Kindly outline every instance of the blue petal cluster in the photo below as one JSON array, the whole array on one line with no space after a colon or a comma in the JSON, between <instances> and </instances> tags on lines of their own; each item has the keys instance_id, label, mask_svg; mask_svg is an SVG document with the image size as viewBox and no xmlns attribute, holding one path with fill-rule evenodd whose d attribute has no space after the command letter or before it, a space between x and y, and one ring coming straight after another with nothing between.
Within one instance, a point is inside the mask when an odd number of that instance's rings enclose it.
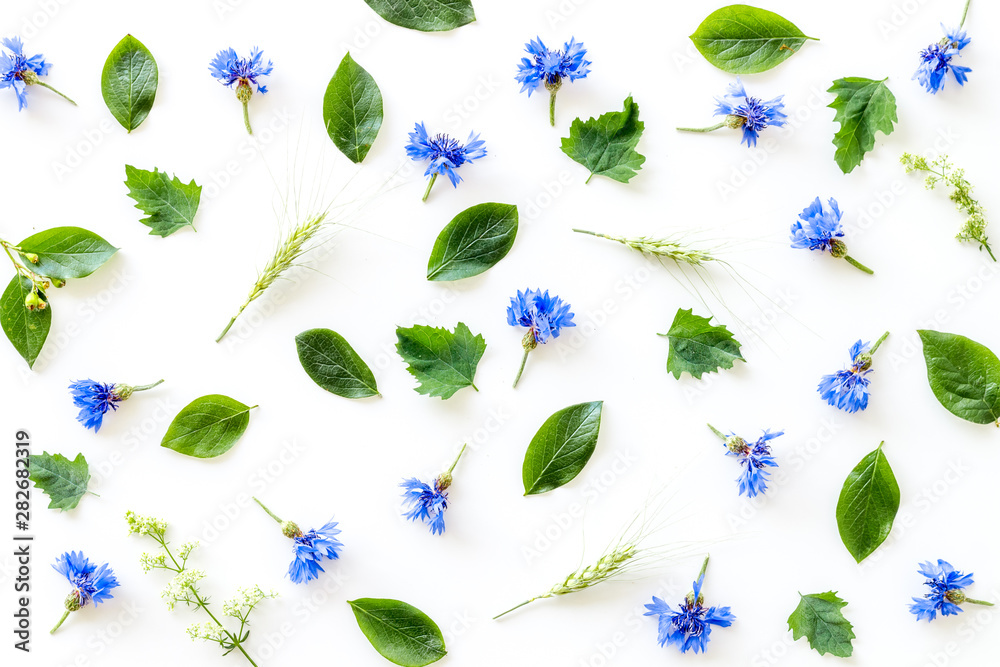
<instances>
[{"instance_id":1,"label":"blue petal cluster","mask_svg":"<svg viewBox=\"0 0 1000 667\"><path fill-rule=\"evenodd\" d=\"M532 332L535 342L544 344L551 338L559 337L561 329L576 326L573 320L574 315L570 310L570 304L564 303L558 296L550 296L548 291L526 289L524 292L518 291L517 296L512 298L507 313L508 325L526 327Z\"/></svg>"},{"instance_id":2,"label":"blue petal cluster","mask_svg":"<svg viewBox=\"0 0 1000 667\"><path fill-rule=\"evenodd\" d=\"M869 395L868 387L870 380L867 376L871 371L871 358L869 352L870 343L859 340L849 349L852 360L850 369L837 371L833 374L824 375L819 383L818 388L821 398L833 406L851 413L866 409L868 405Z\"/></svg>"},{"instance_id":3,"label":"blue petal cluster","mask_svg":"<svg viewBox=\"0 0 1000 667\"><path fill-rule=\"evenodd\" d=\"M740 495L746 495L752 498L765 492L767 488L766 482L770 474L765 468L779 466L772 454L769 441L784 434L783 430L772 434L769 430L765 430L762 436L752 445L732 434L727 441L727 455L738 457L742 470L738 479ZM738 446L730 446L729 442L736 442Z\"/></svg>"},{"instance_id":4,"label":"blue petal cluster","mask_svg":"<svg viewBox=\"0 0 1000 667\"><path fill-rule=\"evenodd\" d=\"M792 247L812 250L827 251L833 251L833 239L845 236L840 220L842 216L838 203L833 197L828 200L828 207L825 207L817 196L814 201L799 214L799 219L791 225L791 233Z\"/></svg>"},{"instance_id":5,"label":"blue petal cluster","mask_svg":"<svg viewBox=\"0 0 1000 667\"><path fill-rule=\"evenodd\" d=\"M972 573L967 574L957 571L946 561L938 559L937 564L925 562L920 565L918 571L928 579L923 583L931 590L921 598L912 598L915 604L909 606L910 612L917 616L917 620L924 620L933 621L939 611L943 616L959 614L963 611L956 602L961 602L966 598L960 591L973 583Z\"/></svg>"},{"instance_id":6,"label":"blue petal cluster","mask_svg":"<svg viewBox=\"0 0 1000 667\"><path fill-rule=\"evenodd\" d=\"M56 559L55 563L52 567L66 578L74 588L70 595L74 596L82 608L93 601L95 605L114 597L109 591L120 585L112 570L107 563L99 566L89 561L82 552L73 551L64 553Z\"/></svg>"},{"instance_id":7,"label":"blue petal cluster","mask_svg":"<svg viewBox=\"0 0 1000 667\"><path fill-rule=\"evenodd\" d=\"M563 45L563 50L549 50L538 36L537 38L524 45L529 57L523 57L518 66L518 72L515 79L522 84L521 92L527 91L528 97L542 85L551 90L559 87L564 79L568 79L572 82L587 76L591 62L585 59L587 52L582 43L575 42L575 37Z\"/></svg>"},{"instance_id":8,"label":"blue petal cluster","mask_svg":"<svg viewBox=\"0 0 1000 667\"><path fill-rule=\"evenodd\" d=\"M27 85L24 80L24 72L29 71L38 76L43 76L47 74L51 65L45 61L41 53L27 58L24 52L23 44L20 38L16 36L12 38L3 38L2 43L6 50L0 52L0 89L12 88L17 96L19 111L24 109L27 103L26 94Z\"/></svg>"},{"instance_id":9,"label":"blue petal cluster","mask_svg":"<svg viewBox=\"0 0 1000 667\"><path fill-rule=\"evenodd\" d=\"M696 654L705 651L710 638L712 626L729 627L735 619L729 607L704 607L701 592L704 574L693 584L693 593L687 597L676 612L671 606L654 595L652 604L646 604L646 616L658 616L658 641L661 646L676 645L682 653L692 649Z\"/></svg>"},{"instance_id":10,"label":"blue petal cluster","mask_svg":"<svg viewBox=\"0 0 1000 667\"><path fill-rule=\"evenodd\" d=\"M444 513L448 506L448 494L441 484L440 479L435 480L433 487L415 478L404 479L400 485L404 490L403 497L405 506L409 506L410 510L403 515L408 519L414 521L421 521L429 525L432 534L439 535L445 531Z\"/></svg>"},{"instance_id":11,"label":"blue petal cluster","mask_svg":"<svg viewBox=\"0 0 1000 667\"><path fill-rule=\"evenodd\" d=\"M122 400L115 390L116 385L97 382L89 379L81 381L74 381L69 386L75 407L81 408L77 418L84 426L98 432L102 424L104 414L117 409L117 404Z\"/></svg>"},{"instance_id":12,"label":"blue petal cluster","mask_svg":"<svg viewBox=\"0 0 1000 667\"><path fill-rule=\"evenodd\" d=\"M294 559L289 567L288 576L295 583L304 583L316 578L320 572L325 572L319 562L324 558L334 560L339 558L339 551L344 545L334 537L342 531L337 528L338 522L331 520L317 530L312 530L297 536L293 537L294 549Z\"/></svg>"},{"instance_id":13,"label":"blue petal cluster","mask_svg":"<svg viewBox=\"0 0 1000 667\"><path fill-rule=\"evenodd\" d=\"M940 42L932 44L920 52L921 63L913 77L930 93L935 94L944 87L949 70L958 84L963 86L967 79L967 74L972 71L971 68L953 64L952 59L959 54L971 41L966 32L959 29L947 29L942 25L942 29L946 36Z\"/></svg>"},{"instance_id":14,"label":"blue petal cluster","mask_svg":"<svg viewBox=\"0 0 1000 667\"><path fill-rule=\"evenodd\" d=\"M408 135L409 143L406 147L407 154L412 160L420 162L431 161L424 174L427 177L446 174L455 188L462 179L456 170L464 164L486 156L485 142L479 139L479 135L471 132L466 144L462 145L457 140L446 134L438 134L432 137L428 133L423 122L415 124L415 130Z\"/></svg>"},{"instance_id":15,"label":"blue petal cluster","mask_svg":"<svg viewBox=\"0 0 1000 667\"><path fill-rule=\"evenodd\" d=\"M256 85L258 93L267 94L267 88L259 83L258 79L271 73L273 69L273 63L269 60L264 65L262 59L262 51L254 46L249 59L242 59L238 57L234 49L230 48L219 52L211 62L209 68L211 75L227 86L231 86L235 83L239 85Z\"/></svg>"},{"instance_id":16,"label":"blue petal cluster","mask_svg":"<svg viewBox=\"0 0 1000 667\"><path fill-rule=\"evenodd\" d=\"M742 128L743 136L741 143L746 143L748 147L756 146L757 138L762 130L770 126L780 127L785 125L786 114L782 111L784 107L782 95L765 102L747 94L741 81L738 77L736 83L729 85L727 94L720 98L716 98L717 107L714 115L730 116L734 124L730 126Z\"/></svg>"}]
</instances>

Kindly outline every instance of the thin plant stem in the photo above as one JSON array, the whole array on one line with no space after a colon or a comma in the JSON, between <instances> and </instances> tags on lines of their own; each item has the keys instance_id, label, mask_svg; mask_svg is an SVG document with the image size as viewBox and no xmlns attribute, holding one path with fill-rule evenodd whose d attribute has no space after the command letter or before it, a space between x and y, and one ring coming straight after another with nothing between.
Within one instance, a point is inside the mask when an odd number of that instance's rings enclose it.
<instances>
[{"instance_id":1,"label":"thin plant stem","mask_svg":"<svg viewBox=\"0 0 1000 667\"><path fill-rule=\"evenodd\" d=\"M132 388L133 392L139 391L143 391L151 389L163 383L165 381L162 379L150 384L135 386Z\"/></svg>"},{"instance_id":2,"label":"thin plant stem","mask_svg":"<svg viewBox=\"0 0 1000 667\"><path fill-rule=\"evenodd\" d=\"M246 129L249 135L253 135L253 133L250 122L248 108L248 102L244 101L242 104L243 110L243 117Z\"/></svg>"},{"instance_id":3,"label":"thin plant stem","mask_svg":"<svg viewBox=\"0 0 1000 667\"><path fill-rule=\"evenodd\" d=\"M281 525L284 521L281 519L272 512L260 501L255 497L252 499L273 519Z\"/></svg>"},{"instance_id":4,"label":"thin plant stem","mask_svg":"<svg viewBox=\"0 0 1000 667\"><path fill-rule=\"evenodd\" d=\"M994 606L994 603L987 601L970 598L965 598L965 602L980 605L990 606Z\"/></svg>"},{"instance_id":5,"label":"thin plant stem","mask_svg":"<svg viewBox=\"0 0 1000 667\"><path fill-rule=\"evenodd\" d=\"M889 336L889 332L887 330L876 342L871 349L870 354L874 354L880 346L887 338Z\"/></svg>"},{"instance_id":6,"label":"thin plant stem","mask_svg":"<svg viewBox=\"0 0 1000 667\"><path fill-rule=\"evenodd\" d=\"M436 174L432 174L422 199L423 202L426 202L438 175Z\"/></svg>"},{"instance_id":7,"label":"thin plant stem","mask_svg":"<svg viewBox=\"0 0 1000 667\"><path fill-rule=\"evenodd\" d=\"M849 255L845 255L844 258L848 263L862 271L870 275L874 274L873 270L862 264Z\"/></svg>"},{"instance_id":8,"label":"thin plant stem","mask_svg":"<svg viewBox=\"0 0 1000 667\"><path fill-rule=\"evenodd\" d=\"M549 111L550 126L555 127L555 111L556 95L556 91L552 90L550 94Z\"/></svg>"},{"instance_id":9,"label":"thin plant stem","mask_svg":"<svg viewBox=\"0 0 1000 667\"><path fill-rule=\"evenodd\" d=\"M698 578L699 579L704 576L707 570L707 567L709 563L710 555L706 555L699 573Z\"/></svg>"},{"instance_id":10,"label":"thin plant stem","mask_svg":"<svg viewBox=\"0 0 1000 667\"><path fill-rule=\"evenodd\" d=\"M524 370L528 356L531 350L529 348L525 348L524 353L520 366L513 383L513 386L515 389L519 381Z\"/></svg>"},{"instance_id":11,"label":"thin plant stem","mask_svg":"<svg viewBox=\"0 0 1000 667\"><path fill-rule=\"evenodd\" d=\"M77 106L77 103L66 95L61 92L48 84L43 82L39 80L35 83L55 93L63 98L75 106Z\"/></svg>"},{"instance_id":12,"label":"thin plant stem","mask_svg":"<svg viewBox=\"0 0 1000 667\"><path fill-rule=\"evenodd\" d=\"M50 630L50 634L54 634L69 616L70 612L69 610L66 610L60 619L54 627Z\"/></svg>"},{"instance_id":13,"label":"thin plant stem","mask_svg":"<svg viewBox=\"0 0 1000 667\"><path fill-rule=\"evenodd\" d=\"M960 30L963 27L971 4L971 0L967 0L964 7L961 18L959 26Z\"/></svg>"},{"instance_id":14,"label":"thin plant stem","mask_svg":"<svg viewBox=\"0 0 1000 667\"><path fill-rule=\"evenodd\" d=\"M458 454L451 465L447 471L447 474L451 474L454 470L467 447L467 443L464 443Z\"/></svg>"},{"instance_id":15,"label":"thin plant stem","mask_svg":"<svg viewBox=\"0 0 1000 667\"><path fill-rule=\"evenodd\" d=\"M589 184L589 183L592 178L594 174L592 171L591 173L588 177L585 182L585 184Z\"/></svg>"},{"instance_id":16,"label":"thin plant stem","mask_svg":"<svg viewBox=\"0 0 1000 667\"><path fill-rule=\"evenodd\" d=\"M728 438L720 431L710 424L706 425L711 429L714 434L724 441Z\"/></svg>"},{"instance_id":17,"label":"thin plant stem","mask_svg":"<svg viewBox=\"0 0 1000 667\"><path fill-rule=\"evenodd\" d=\"M511 608L495 616L494 616L492 620L496 620L501 617L534 601L539 598L532 598L518 604Z\"/></svg>"},{"instance_id":18,"label":"thin plant stem","mask_svg":"<svg viewBox=\"0 0 1000 667\"><path fill-rule=\"evenodd\" d=\"M675 129L678 131L700 133L705 133L714 131L720 129L725 126L725 122L721 122L715 125L703 128L693 128L679 127Z\"/></svg>"}]
</instances>

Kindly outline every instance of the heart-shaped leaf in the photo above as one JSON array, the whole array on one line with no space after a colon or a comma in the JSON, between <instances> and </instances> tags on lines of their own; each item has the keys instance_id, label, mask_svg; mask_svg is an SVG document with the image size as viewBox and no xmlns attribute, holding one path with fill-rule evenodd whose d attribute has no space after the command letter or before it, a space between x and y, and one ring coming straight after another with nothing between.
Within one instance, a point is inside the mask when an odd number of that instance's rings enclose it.
<instances>
[{"instance_id":1,"label":"heart-shaped leaf","mask_svg":"<svg viewBox=\"0 0 1000 667\"><path fill-rule=\"evenodd\" d=\"M213 458L225 453L233 447L245 431L249 423L249 411L258 406L249 406L223 395L207 395L193 401L180 411L170 425L161 442L162 446L186 455L198 458Z\"/></svg>"},{"instance_id":2,"label":"heart-shaped leaf","mask_svg":"<svg viewBox=\"0 0 1000 667\"><path fill-rule=\"evenodd\" d=\"M878 448L864 457L845 480L836 509L838 527L843 543L854 558L859 563L875 551L889 535L900 504L900 490L890 466L882 450L884 442Z\"/></svg>"},{"instance_id":3,"label":"heart-shaped leaf","mask_svg":"<svg viewBox=\"0 0 1000 667\"><path fill-rule=\"evenodd\" d=\"M470 277L483 273L504 258L512 248L518 229L518 211L515 205L492 203L485 203L471 207L460 213L442 230L434 244L428 264L427 279L433 281L449 281Z\"/></svg>"},{"instance_id":4,"label":"heart-shaped leaf","mask_svg":"<svg viewBox=\"0 0 1000 667\"><path fill-rule=\"evenodd\" d=\"M34 272L51 278L68 279L76 279L88 276L98 269L116 253L117 249L97 234L78 227L67 226L49 229L35 234L23 240L19 245L21 257ZM33 254L38 256L37 263L29 261L24 254Z\"/></svg>"},{"instance_id":5,"label":"heart-shaped leaf","mask_svg":"<svg viewBox=\"0 0 1000 667\"><path fill-rule=\"evenodd\" d=\"M540 494L562 486L576 477L588 462L596 448L601 422L603 401L595 401L571 406L556 412L546 420L531 441L526 452L522 468L522 478L525 495Z\"/></svg>"},{"instance_id":6,"label":"heart-shaped leaf","mask_svg":"<svg viewBox=\"0 0 1000 667\"><path fill-rule=\"evenodd\" d=\"M840 657L850 657L853 652L852 640L856 637L852 625L843 615L841 611L848 603L837 596L834 591L816 594L800 595L800 602L787 621L795 641L806 635L811 647L822 655L828 653Z\"/></svg>"},{"instance_id":7,"label":"heart-shaped leaf","mask_svg":"<svg viewBox=\"0 0 1000 667\"><path fill-rule=\"evenodd\" d=\"M301 332L295 339L299 359L303 368L314 382L331 393L347 398L364 398L379 395L374 375L368 366L341 335L328 329L317 328Z\"/></svg>"},{"instance_id":8,"label":"heart-shaped leaf","mask_svg":"<svg viewBox=\"0 0 1000 667\"><path fill-rule=\"evenodd\" d=\"M692 309L678 309L670 328L666 334L657 334L668 338L670 347L668 352L667 369L678 380L684 371L699 379L705 373L717 372L720 368L729 369L733 367L736 361L745 361L740 352L741 345L724 325L711 325L711 318L706 318L693 314Z\"/></svg>"},{"instance_id":9,"label":"heart-shaped leaf","mask_svg":"<svg viewBox=\"0 0 1000 667\"><path fill-rule=\"evenodd\" d=\"M397 600L388 599L362 598L348 602L352 609L360 628L375 649L389 661L404 667L422 667L441 659L447 653L443 636L439 628L430 617L411 605Z\"/></svg>"},{"instance_id":10,"label":"heart-shaped leaf","mask_svg":"<svg viewBox=\"0 0 1000 667\"><path fill-rule=\"evenodd\" d=\"M418 325L409 328L397 327L397 351L407 365L407 370L418 380L419 386L415 389L418 393L448 399L462 388L471 386L478 391L474 383L477 366L486 348L486 342L481 335L473 334L466 324L459 322L453 333L442 327Z\"/></svg>"},{"instance_id":11,"label":"heart-shaped leaf","mask_svg":"<svg viewBox=\"0 0 1000 667\"><path fill-rule=\"evenodd\" d=\"M1000 423L1000 359L988 348L963 336L929 330L918 330L926 362L928 379L933 393L943 406L958 417L977 424Z\"/></svg>"}]
</instances>

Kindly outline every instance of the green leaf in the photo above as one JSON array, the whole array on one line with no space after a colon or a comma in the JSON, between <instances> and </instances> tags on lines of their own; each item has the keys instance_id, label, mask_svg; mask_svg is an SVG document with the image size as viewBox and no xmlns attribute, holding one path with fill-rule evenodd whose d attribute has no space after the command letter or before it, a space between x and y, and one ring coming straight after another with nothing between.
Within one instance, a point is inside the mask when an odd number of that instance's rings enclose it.
<instances>
[{"instance_id":1,"label":"green leaf","mask_svg":"<svg viewBox=\"0 0 1000 667\"><path fill-rule=\"evenodd\" d=\"M836 509L838 527L842 541L858 564L875 551L889 535L900 504L900 491L892 470L882 450L884 441L878 448L864 457L848 476L843 485Z\"/></svg>"},{"instance_id":2,"label":"green leaf","mask_svg":"<svg viewBox=\"0 0 1000 667\"><path fill-rule=\"evenodd\" d=\"M129 133L139 126L148 115L154 101L158 82L158 68L153 56L143 44L129 34L120 41L108 56L103 70L101 83L103 98L111 113Z\"/></svg>"},{"instance_id":3,"label":"green leaf","mask_svg":"<svg viewBox=\"0 0 1000 667\"><path fill-rule=\"evenodd\" d=\"M837 596L836 592L831 591L817 594L800 595L800 602L788 619L788 625L793 634L795 641L806 635L808 639L810 647L818 651L821 655L829 653L839 657L851 657L853 650L851 640L856 638L850 622L846 620L841 611L848 603Z\"/></svg>"},{"instance_id":4,"label":"green leaf","mask_svg":"<svg viewBox=\"0 0 1000 667\"><path fill-rule=\"evenodd\" d=\"M97 234L78 227L57 227L34 234L23 240L19 245L21 257L32 271L47 277L67 280L82 278L90 275L104 264L116 253L117 249ZM38 263L32 262L24 255L32 253L38 256Z\"/></svg>"},{"instance_id":5,"label":"green leaf","mask_svg":"<svg viewBox=\"0 0 1000 667\"><path fill-rule=\"evenodd\" d=\"M471 0L365 0L368 5L385 20L398 26L426 32L451 30L475 21L476 19Z\"/></svg>"},{"instance_id":6,"label":"green leaf","mask_svg":"<svg viewBox=\"0 0 1000 667\"><path fill-rule=\"evenodd\" d=\"M571 124L569 137L562 138L562 151L572 159L584 166L592 173L586 182L596 174L605 176L626 184L640 169L646 158L634 150L643 133L644 123L639 120L639 108L630 95L624 102L624 112L609 112L585 122L578 118Z\"/></svg>"},{"instance_id":7,"label":"green leaf","mask_svg":"<svg viewBox=\"0 0 1000 667\"><path fill-rule=\"evenodd\" d=\"M25 305L25 300L32 288L32 281L17 274L11 281L0 299L0 326L17 351L25 360L30 368L33 366L45 342L51 326L51 306L41 310L29 311ZM47 302L44 292L38 292L41 298Z\"/></svg>"},{"instance_id":8,"label":"green leaf","mask_svg":"<svg viewBox=\"0 0 1000 667\"><path fill-rule=\"evenodd\" d=\"M301 332L295 339L299 359L302 366L311 379L324 389L339 396L352 399L369 397L379 395L375 378L369 367L341 335L328 329L317 328Z\"/></svg>"},{"instance_id":9,"label":"green leaf","mask_svg":"<svg viewBox=\"0 0 1000 667\"><path fill-rule=\"evenodd\" d=\"M194 228L193 221L199 206L202 187L196 184L194 180L186 185L175 176L171 179L165 172L143 170L126 164L126 179L124 183L129 189L128 196L136 202L136 207L145 213L147 217L140 219L141 223L151 228L150 234L165 237L189 224Z\"/></svg>"},{"instance_id":10,"label":"green leaf","mask_svg":"<svg viewBox=\"0 0 1000 667\"><path fill-rule=\"evenodd\" d=\"M404 602L390 599L362 598L347 602L351 607L360 628L375 649L390 662L406 667L422 667L439 660L447 654L443 635L432 619L418 609Z\"/></svg>"},{"instance_id":11,"label":"green leaf","mask_svg":"<svg viewBox=\"0 0 1000 667\"><path fill-rule=\"evenodd\" d=\"M512 248L518 229L518 211L516 205L493 203L485 203L471 207L460 213L442 230L434 244L428 264L427 279L433 281L449 281L470 277L483 273L504 258Z\"/></svg>"},{"instance_id":12,"label":"green leaf","mask_svg":"<svg viewBox=\"0 0 1000 667\"><path fill-rule=\"evenodd\" d=\"M692 309L678 309L672 324L667 333L658 335L668 337L669 343L667 369L678 380L684 371L699 379L705 372L716 372L719 368L731 369L737 360L746 362L740 352L741 345L724 325L713 326L710 319L694 315Z\"/></svg>"},{"instance_id":13,"label":"green leaf","mask_svg":"<svg viewBox=\"0 0 1000 667\"><path fill-rule=\"evenodd\" d=\"M603 401L595 401L571 406L558 411L547 419L532 439L526 452L522 468L522 478L525 495L535 495L555 489L569 482L579 474L591 457L596 447L601 423Z\"/></svg>"},{"instance_id":14,"label":"green leaf","mask_svg":"<svg viewBox=\"0 0 1000 667\"><path fill-rule=\"evenodd\" d=\"M377 136L383 121L383 101L381 93L373 77L347 53L329 83L323 100L323 115L328 134L339 150L355 163L360 163L364 160Z\"/></svg>"},{"instance_id":15,"label":"green leaf","mask_svg":"<svg viewBox=\"0 0 1000 667\"><path fill-rule=\"evenodd\" d=\"M690 37L699 52L714 66L724 71L736 74L746 74L762 72L774 67L793 55L806 41L814 38L808 37L791 22L775 13L746 5L737 4L724 7L713 12L704 20Z\"/></svg>"},{"instance_id":16,"label":"green leaf","mask_svg":"<svg viewBox=\"0 0 1000 667\"><path fill-rule=\"evenodd\" d=\"M474 377L478 363L486 349L486 343L482 335L473 335L465 323L459 322L454 333L442 328L419 325L408 328L397 327L397 352L408 365L407 369L418 381L417 393L448 399L461 388L471 386L478 391L474 383Z\"/></svg>"},{"instance_id":17,"label":"green leaf","mask_svg":"<svg viewBox=\"0 0 1000 667\"><path fill-rule=\"evenodd\" d=\"M29 455L29 479L50 498L48 509L70 510L76 507L79 501L87 491L88 483L90 479L89 467L84 456L81 452L71 461L61 454L50 455L43 451L43 455Z\"/></svg>"},{"instance_id":18,"label":"green leaf","mask_svg":"<svg viewBox=\"0 0 1000 667\"><path fill-rule=\"evenodd\" d=\"M928 330L918 330L923 346L929 384L935 396L944 407L958 417L977 424L1000 423L1000 359L988 348L963 336Z\"/></svg>"},{"instance_id":19,"label":"green leaf","mask_svg":"<svg viewBox=\"0 0 1000 667\"><path fill-rule=\"evenodd\" d=\"M857 77L848 77L834 81L828 92L836 94L836 99L827 106L836 110L835 119L841 126L834 136L833 143L836 147L835 160L844 173L849 173L862 162L865 154L874 148L876 130L886 135L891 133L897 120L895 98L884 82L888 79L878 81Z\"/></svg>"},{"instance_id":20,"label":"green leaf","mask_svg":"<svg viewBox=\"0 0 1000 667\"><path fill-rule=\"evenodd\" d=\"M249 413L255 406L249 406L223 395L207 395L193 401L180 411L170 425L161 442L162 446L186 455L201 458L213 458L225 453L233 447L245 431L249 423Z\"/></svg>"}]
</instances>

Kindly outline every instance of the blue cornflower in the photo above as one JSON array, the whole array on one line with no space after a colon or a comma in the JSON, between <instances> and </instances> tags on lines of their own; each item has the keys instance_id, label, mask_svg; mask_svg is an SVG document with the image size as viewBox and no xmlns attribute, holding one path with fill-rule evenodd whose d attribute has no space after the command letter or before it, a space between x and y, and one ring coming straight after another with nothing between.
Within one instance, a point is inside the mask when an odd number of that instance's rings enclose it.
<instances>
[{"instance_id":1,"label":"blue cornflower","mask_svg":"<svg viewBox=\"0 0 1000 667\"><path fill-rule=\"evenodd\" d=\"M844 233L841 223L842 214L835 198L828 199L828 207L823 206L818 196L814 201L799 214L799 219L791 225L791 247L828 252L835 258L843 258L852 265L869 274L874 272L848 255L846 244L840 240Z\"/></svg>"},{"instance_id":2,"label":"blue cornflower","mask_svg":"<svg viewBox=\"0 0 1000 667\"><path fill-rule=\"evenodd\" d=\"M971 68L952 64L952 59L959 54L971 41L966 32L959 29L947 29L942 25L942 29L945 33L945 37L938 42L930 45L920 52L921 63L912 78L917 80L928 92L935 94L945 86L946 76L950 71L958 84L963 86L967 79L967 74L972 71Z\"/></svg>"},{"instance_id":3,"label":"blue cornflower","mask_svg":"<svg viewBox=\"0 0 1000 667\"><path fill-rule=\"evenodd\" d=\"M587 76L591 62L585 59L587 52L582 43L575 42L575 37L563 45L563 50L549 50L538 36L524 46L530 57L522 57L515 79L522 84L521 92L527 91L529 98L541 85L550 92L550 124L554 126L554 113L556 95L562 84L564 78L572 82Z\"/></svg>"},{"instance_id":4,"label":"blue cornflower","mask_svg":"<svg viewBox=\"0 0 1000 667\"><path fill-rule=\"evenodd\" d=\"M871 371L872 356L888 335L888 331L871 347L869 342L857 341L850 349L851 367L822 377L817 389L823 399L833 406L851 413L867 408L869 397L868 386L871 380L867 377Z\"/></svg>"},{"instance_id":5,"label":"blue cornflower","mask_svg":"<svg viewBox=\"0 0 1000 667\"><path fill-rule=\"evenodd\" d=\"M692 649L696 653L705 652L709 640L712 626L729 627L736 618L730 611L730 607L705 607L701 590L703 585L708 559L707 557L698 578L693 584L693 589L675 612L663 599L653 596L651 604L645 604L647 611L644 616L658 616L658 643L662 646L675 643L683 654Z\"/></svg>"},{"instance_id":6,"label":"blue cornflower","mask_svg":"<svg viewBox=\"0 0 1000 667\"><path fill-rule=\"evenodd\" d=\"M13 89L17 97L19 110L23 110L27 104L26 91L28 85L39 85L53 91L76 106L74 101L49 85L41 81L38 77L47 75L51 65L45 60L43 54L37 54L30 57L25 55L23 44L20 38L16 36L12 38L3 38L2 43L6 50L0 52L0 89L9 88Z\"/></svg>"},{"instance_id":7,"label":"blue cornflower","mask_svg":"<svg viewBox=\"0 0 1000 667\"><path fill-rule=\"evenodd\" d=\"M407 154L412 160L420 162L431 161L423 175L431 177L422 200L425 202L439 174L446 174L455 188L462 179L456 170L462 165L483 157L487 154L484 141L480 140L478 134L470 133L467 143L463 145L447 134L438 134L431 138L422 122L415 124L415 130L408 135L409 143L405 148Z\"/></svg>"},{"instance_id":8,"label":"blue cornflower","mask_svg":"<svg viewBox=\"0 0 1000 667\"><path fill-rule=\"evenodd\" d=\"M403 495L404 507L410 508L402 515L407 519L414 521L421 521L429 525L431 533L437 535L443 534L445 530L444 513L448 506L448 490L453 482L453 472L466 448L464 444L449 469L434 480L433 486L414 478L405 479L398 485L404 489Z\"/></svg>"},{"instance_id":9,"label":"blue cornflower","mask_svg":"<svg viewBox=\"0 0 1000 667\"><path fill-rule=\"evenodd\" d=\"M295 583L305 583L318 577L319 573L325 571L319 562L323 559L335 560L339 558L339 551L344 546L335 536L341 533L337 522L331 519L319 529L314 529L304 532L295 522L282 520L271 511L255 496L253 500L272 518L279 523L283 535L293 540L294 558L289 567L287 575Z\"/></svg>"},{"instance_id":10,"label":"blue cornflower","mask_svg":"<svg viewBox=\"0 0 1000 667\"><path fill-rule=\"evenodd\" d=\"M742 143L746 143L748 147L756 146L757 138L762 130L770 126L780 127L785 125L786 114L782 111L784 107L782 95L765 102L748 95L740 79L738 77L736 83L730 84L726 95L716 99L717 106L714 115L724 115L725 119L716 125L705 128L676 128L680 131L695 132L709 132L726 127L733 129L742 129L743 133Z\"/></svg>"},{"instance_id":11,"label":"blue cornflower","mask_svg":"<svg viewBox=\"0 0 1000 667\"><path fill-rule=\"evenodd\" d=\"M248 103L253 93L253 86L256 86L258 92L265 95L268 91L266 86L260 84L259 78L270 75L273 69L273 63L269 60L263 65L262 52L259 48L255 47L251 51L250 58L246 59L239 58L234 49L230 48L219 52L211 62L209 68L211 74L227 87L236 84L236 95L242 104L245 124L248 133L252 134L248 111Z\"/></svg>"},{"instance_id":12,"label":"blue cornflower","mask_svg":"<svg viewBox=\"0 0 1000 667\"><path fill-rule=\"evenodd\" d=\"M518 291L516 297L512 297L507 312L508 325L524 327L529 329L521 341L525 352L514 383L515 388L524 368L528 353L539 345L559 336L562 329L577 326L573 321L574 314L570 310L570 304L563 302L558 296L550 296L547 290L543 293L539 290L526 289L524 292Z\"/></svg>"},{"instance_id":13,"label":"blue cornflower","mask_svg":"<svg viewBox=\"0 0 1000 667\"><path fill-rule=\"evenodd\" d=\"M925 619L932 622L939 611L943 616L956 615L963 611L959 605L965 602L991 606L993 603L968 598L962 590L974 583L972 573L966 574L956 570L946 561L938 559L937 564L926 562L920 564L918 571L926 577L925 585L931 590L921 598L912 598L915 604L908 605L910 612L917 616L917 621Z\"/></svg>"},{"instance_id":14,"label":"blue cornflower","mask_svg":"<svg viewBox=\"0 0 1000 667\"><path fill-rule=\"evenodd\" d=\"M117 410L118 403L128 399L134 392L148 390L160 384L163 380L148 385L132 386L126 384L104 383L89 380L73 381L69 386L75 407L81 408L77 418L86 428L92 428L95 432L99 431L102 425L103 417L107 412Z\"/></svg>"},{"instance_id":15,"label":"blue cornflower","mask_svg":"<svg viewBox=\"0 0 1000 667\"><path fill-rule=\"evenodd\" d=\"M121 586L107 562L99 566L93 563L81 552L72 551L63 553L52 567L66 578L73 587L65 602L65 612L51 632L55 632L67 618L70 612L77 611L92 602L95 606L114 597L109 590Z\"/></svg>"},{"instance_id":16,"label":"blue cornflower","mask_svg":"<svg viewBox=\"0 0 1000 667\"><path fill-rule=\"evenodd\" d=\"M737 480L739 484L739 494L754 497L765 492L767 488L766 481L771 474L763 468L779 466L772 454L769 441L784 434L784 430L773 433L766 429L756 443L751 444L742 438L732 433L727 436L710 425L710 429L723 440L727 450L725 454L738 457L742 470Z\"/></svg>"}]
</instances>

